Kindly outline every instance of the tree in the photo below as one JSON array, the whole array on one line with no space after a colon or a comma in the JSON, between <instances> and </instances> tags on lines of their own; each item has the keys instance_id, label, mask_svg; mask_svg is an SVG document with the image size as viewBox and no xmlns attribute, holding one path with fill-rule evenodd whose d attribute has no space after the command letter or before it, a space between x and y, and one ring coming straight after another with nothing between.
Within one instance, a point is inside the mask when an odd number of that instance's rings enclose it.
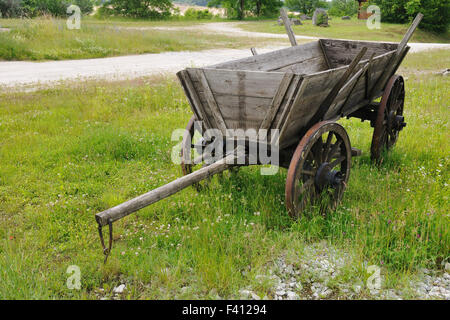
<instances>
[{"instance_id":1,"label":"tree","mask_svg":"<svg viewBox=\"0 0 450 320\"><path fill-rule=\"evenodd\" d=\"M283 2L280 0L250 0L251 11L255 16L262 17L260 16L268 17L279 14L279 9L283 6Z\"/></svg>"},{"instance_id":2,"label":"tree","mask_svg":"<svg viewBox=\"0 0 450 320\"><path fill-rule=\"evenodd\" d=\"M353 0L332 0L331 4L329 5L330 9L328 11L329 14L335 16L351 16L356 14L358 9L358 5L357 1Z\"/></svg>"},{"instance_id":3,"label":"tree","mask_svg":"<svg viewBox=\"0 0 450 320\"><path fill-rule=\"evenodd\" d=\"M327 2L326 1L318 0L286 0L285 3L287 7L291 10L296 11L298 11L305 14L311 15L317 7L318 8L327 8L328 6Z\"/></svg>"},{"instance_id":4,"label":"tree","mask_svg":"<svg viewBox=\"0 0 450 320\"><path fill-rule=\"evenodd\" d=\"M106 0L103 5L104 8L108 8L111 7L114 13L124 16L143 18L159 19L169 17L171 13L170 10L173 6L171 0Z\"/></svg>"},{"instance_id":5,"label":"tree","mask_svg":"<svg viewBox=\"0 0 450 320\"><path fill-rule=\"evenodd\" d=\"M212 0L208 2L208 6L211 7L218 7L220 6L226 9L226 13L228 18L235 19L243 20L245 16L245 12L246 6L247 5L249 4L249 0Z\"/></svg>"},{"instance_id":6,"label":"tree","mask_svg":"<svg viewBox=\"0 0 450 320\"><path fill-rule=\"evenodd\" d=\"M419 12L424 13L424 18L418 28L435 32L446 32L449 26L450 12L450 0L372 0L371 3L379 6L381 10L381 17L382 21L396 23L405 23L412 20Z\"/></svg>"}]
</instances>

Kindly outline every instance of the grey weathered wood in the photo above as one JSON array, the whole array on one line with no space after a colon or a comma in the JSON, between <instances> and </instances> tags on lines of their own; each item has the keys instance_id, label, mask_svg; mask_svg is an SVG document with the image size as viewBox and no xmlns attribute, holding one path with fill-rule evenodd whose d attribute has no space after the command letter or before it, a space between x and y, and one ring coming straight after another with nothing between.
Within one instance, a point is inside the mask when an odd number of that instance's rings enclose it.
<instances>
[{"instance_id":1,"label":"grey weathered wood","mask_svg":"<svg viewBox=\"0 0 450 320\"><path fill-rule=\"evenodd\" d=\"M223 70L203 68L205 74L212 92L215 94L241 95L253 97L273 98L277 90L277 86L272 84L279 84L283 78L285 73L277 72L272 72L270 73L257 71L235 70ZM188 71L194 73L196 69L189 68Z\"/></svg>"},{"instance_id":2,"label":"grey weathered wood","mask_svg":"<svg viewBox=\"0 0 450 320\"><path fill-rule=\"evenodd\" d=\"M320 39L319 42L322 53L328 69L331 69L332 67L332 65L329 59L322 39Z\"/></svg>"},{"instance_id":3,"label":"grey weathered wood","mask_svg":"<svg viewBox=\"0 0 450 320\"><path fill-rule=\"evenodd\" d=\"M397 49L397 54L396 54L398 57L402 55L403 51L404 50L415 31L418 26L423 18L424 15L422 13L418 13L408 30L405 34Z\"/></svg>"},{"instance_id":4,"label":"grey weathered wood","mask_svg":"<svg viewBox=\"0 0 450 320\"><path fill-rule=\"evenodd\" d=\"M255 48L253 47L250 49L254 57L255 56L258 54Z\"/></svg>"},{"instance_id":5,"label":"grey weathered wood","mask_svg":"<svg viewBox=\"0 0 450 320\"><path fill-rule=\"evenodd\" d=\"M186 80L186 73L188 73L184 70L177 72L177 76L182 85L182 87L184 91L193 112L196 118L200 121L202 120L202 114L199 112L192 95Z\"/></svg>"},{"instance_id":6,"label":"grey weathered wood","mask_svg":"<svg viewBox=\"0 0 450 320\"><path fill-rule=\"evenodd\" d=\"M284 8L281 8L280 11L281 17L282 19L287 33L292 46L297 46L297 43L294 32L293 31L290 19L288 17L287 13Z\"/></svg>"},{"instance_id":7,"label":"grey weathered wood","mask_svg":"<svg viewBox=\"0 0 450 320\"><path fill-rule=\"evenodd\" d=\"M407 44L410 39L423 18L423 14L419 13L415 18L413 22L405 34L402 40L398 46L396 53L391 59L390 63L384 71L381 76L377 81L371 93L370 97L374 98L374 94L383 88L399 64L399 62L404 56L404 51L410 49L407 49Z\"/></svg>"},{"instance_id":8,"label":"grey weathered wood","mask_svg":"<svg viewBox=\"0 0 450 320\"><path fill-rule=\"evenodd\" d=\"M368 62L366 65L355 74L341 90L340 95L341 93L344 98L345 96L345 100L343 104L339 107L339 111L336 113L340 114L342 110L344 110L358 82L361 77L367 70L369 66Z\"/></svg>"},{"instance_id":9,"label":"grey weathered wood","mask_svg":"<svg viewBox=\"0 0 450 320\"><path fill-rule=\"evenodd\" d=\"M283 49L236 60L218 64L209 67L207 68L234 70L259 71L272 71L298 63L320 57L321 59L314 60L314 63L322 65L321 71L326 69L326 64L322 55L320 46L318 41L313 41L294 47L290 47Z\"/></svg>"},{"instance_id":10,"label":"grey weathered wood","mask_svg":"<svg viewBox=\"0 0 450 320\"><path fill-rule=\"evenodd\" d=\"M363 46L369 48L362 60L369 59L374 53L376 58L378 56L394 50L397 50L398 44L394 43L384 43L361 41L342 40L326 39L321 39L324 49L329 60L331 65L336 68L337 67L350 64L353 59Z\"/></svg>"},{"instance_id":11,"label":"grey weathered wood","mask_svg":"<svg viewBox=\"0 0 450 320\"><path fill-rule=\"evenodd\" d=\"M286 73L283 78L278 88L278 90L274 97L270 106L262 123L261 124L260 129L269 129L275 117L278 112L280 106L283 101L290 84L291 84L294 74L290 73Z\"/></svg>"},{"instance_id":12,"label":"grey weathered wood","mask_svg":"<svg viewBox=\"0 0 450 320\"><path fill-rule=\"evenodd\" d=\"M108 224L109 221L114 222L128 215L152 204L178 192L193 184L205 179L211 176L226 170L234 163L238 156L236 151L220 160L214 163L175 180L167 184L114 207L96 214L96 220L100 226L104 226Z\"/></svg>"},{"instance_id":13,"label":"grey weathered wood","mask_svg":"<svg viewBox=\"0 0 450 320\"><path fill-rule=\"evenodd\" d=\"M321 104L319 109L317 112L312 118L310 123L314 124L315 123L322 119L328 109L332 103L335 99L341 89L345 84L352 73L368 49L364 46L359 53L354 59L345 72L336 84L331 91L326 97Z\"/></svg>"},{"instance_id":14,"label":"grey weathered wood","mask_svg":"<svg viewBox=\"0 0 450 320\"><path fill-rule=\"evenodd\" d=\"M213 117L216 124L218 128L222 133L224 135L226 135L226 130L227 128L222 115L215 99L214 95L211 90L207 79L205 75L203 70L199 69L197 71L198 77L200 80L204 90L205 96L211 111Z\"/></svg>"}]
</instances>

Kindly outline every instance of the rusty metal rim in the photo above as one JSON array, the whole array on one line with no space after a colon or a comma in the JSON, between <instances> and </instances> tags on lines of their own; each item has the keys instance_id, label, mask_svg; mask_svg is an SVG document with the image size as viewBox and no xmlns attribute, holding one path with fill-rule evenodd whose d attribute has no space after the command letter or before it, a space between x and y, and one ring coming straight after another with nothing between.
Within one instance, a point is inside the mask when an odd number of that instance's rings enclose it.
<instances>
[{"instance_id":1,"label":"rusty metal rim","mask_svg":"<svg viewBox=\"0 0 450 320\"><path fill-rule=\"evenodd\" d=\"M387 123L385 124L386 115L385 115L390 96L392 93L396 83L400 78L403 82L403 78L399 75L393 75L389 80L384 91L379 107L375 124L371 147L371 157L373 161L380 162L381 153L383 148L382 136L388 125Z\"/></svg>"},{"instance_id":2,"label":"rusty metal rim","mask_svg":"<svg viewBox=\"0 0 450 320\"><path fill-rule=\"evenodd\" d=\"M348 151L351 152L350 141L348 135L342 126L333 121L323 121L316 124L308 130L306 134L302 138L293 155L290 163L287 175L285 191L285 200L287 209L291 217L295 218L297 214L294 202L296 179L299 168L298 164L304 152L309 152L308 148L312 148L311 142L316 138L317 133L321 132L320 137L327 131L320 132L323 128L329 126L339 128L341 134ZM347 182L349 177L351 164L351 153L347 160L347 174L345 178L345 183Z\"/></svg>"}]
</instances>

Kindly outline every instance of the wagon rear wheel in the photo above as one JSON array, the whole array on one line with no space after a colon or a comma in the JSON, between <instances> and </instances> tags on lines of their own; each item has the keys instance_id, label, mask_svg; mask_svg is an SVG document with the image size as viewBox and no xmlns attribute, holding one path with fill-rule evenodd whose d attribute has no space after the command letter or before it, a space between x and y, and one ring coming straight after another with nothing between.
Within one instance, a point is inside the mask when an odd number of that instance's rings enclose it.
<instances>
[{"instance_id":1,"label":"wagon rear wheel","mask_svg":"<svg viewBox=\"0 0 450 320\"><path fill-rule=\"evenodd\" d=\"M372 141L371 150L371 159L377 162L380 162L382 153L384 150L388 150L397 142L400 131L406 126L403 115L405 92L404 82L403 77L394 74L390 79L385 89L377 114Z\"/></svg>"},{"instance_id":2,"label":"wagon rear wheel","mask_svg":"<svg viewBox=\"0 0 450 320\"><path fill-rule=\"evenodd\" d=\"M349 177L351 164L351 148L349 138L344 128L340 125L336 123L328 121L323 121L313 126L303 137L295 151L289 166L285 190L286 204L289 213L293 218L297 217L304 211L312 207L319 207L322 214L328 209L334 210L341 199Z\"/></svg>"},{"instance_id":3,"label":"wagon rear wheel","mask_svg":"<svg viewBox=\"0 0 450 320\"><path fill-rule=\"evenodd\" d=\"M181 166L183 175L187 175L203 167L208 166L205 162L197 160L200 158L202 152L200 147L203 134L198 127L194 126L196 119L193 115L187 124L185 134L182 141L180 156L181 156ZM194 188L200 191L209 185L209 178L198 183L193 184Z\"/></svg>"}]
</instances>

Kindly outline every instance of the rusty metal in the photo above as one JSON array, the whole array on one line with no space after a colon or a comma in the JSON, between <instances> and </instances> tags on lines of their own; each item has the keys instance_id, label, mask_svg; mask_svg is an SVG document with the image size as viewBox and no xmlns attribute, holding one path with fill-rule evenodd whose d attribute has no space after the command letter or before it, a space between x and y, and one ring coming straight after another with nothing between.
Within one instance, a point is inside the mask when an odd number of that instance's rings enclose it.
<instances>
[{"instance_id":1,"label":"rusty metal","mask_svg":"<svg viewBox=\"0 0 450 320\"><path fill-rule=\"evenodd\" d=\"M109 230L109 241L108 248L105 246L102 229L102 225L100 224L98 224L98 230L101 244L102 246L104 256L105 254L104 263L106 264L108 257L111 251L113 238L113 231L112 222L109 218L108 222Z\"/></svg>"},{"instance_id":2,"label":"rusty metal","mask_svg":"<svg viewBox=\"0 0 450 320\"><path fill-rule=\"evenodd\" d=\"M336 206L340 199L349 177L351 163L352 151L349 138L344 128L340 125L332 121L323 121L316 124L308 130L299 143L292 157L287 176L285 194L286 204L289 214L293 217L297 217L305 208L310 202L314 202L324 190L329 188L334 189L332 206ZM307 199L303 198L301 203L298 202L300 196L307 193ZM325 143L321 137L328 133ZM333 170L337 165L341 166L340 170ZM333 135L337 141L332 144ZM301 181L304 184L299 188L298 186Z\"/></svg>"},{"instance_id":3,"label":"rusty metal","mask_svg":"<svg viewBox=\"0 0 450 320\"><path fill-rule=\"evenodd\" d=\"M377 113L377 117L375 122L371 148L371 159L380 163L383 150L388 150L396 143L400 131L406 126L403 115L405 92L403 76L393 75L388 82L384 91Z\"/></svg>"}]
</instances>

